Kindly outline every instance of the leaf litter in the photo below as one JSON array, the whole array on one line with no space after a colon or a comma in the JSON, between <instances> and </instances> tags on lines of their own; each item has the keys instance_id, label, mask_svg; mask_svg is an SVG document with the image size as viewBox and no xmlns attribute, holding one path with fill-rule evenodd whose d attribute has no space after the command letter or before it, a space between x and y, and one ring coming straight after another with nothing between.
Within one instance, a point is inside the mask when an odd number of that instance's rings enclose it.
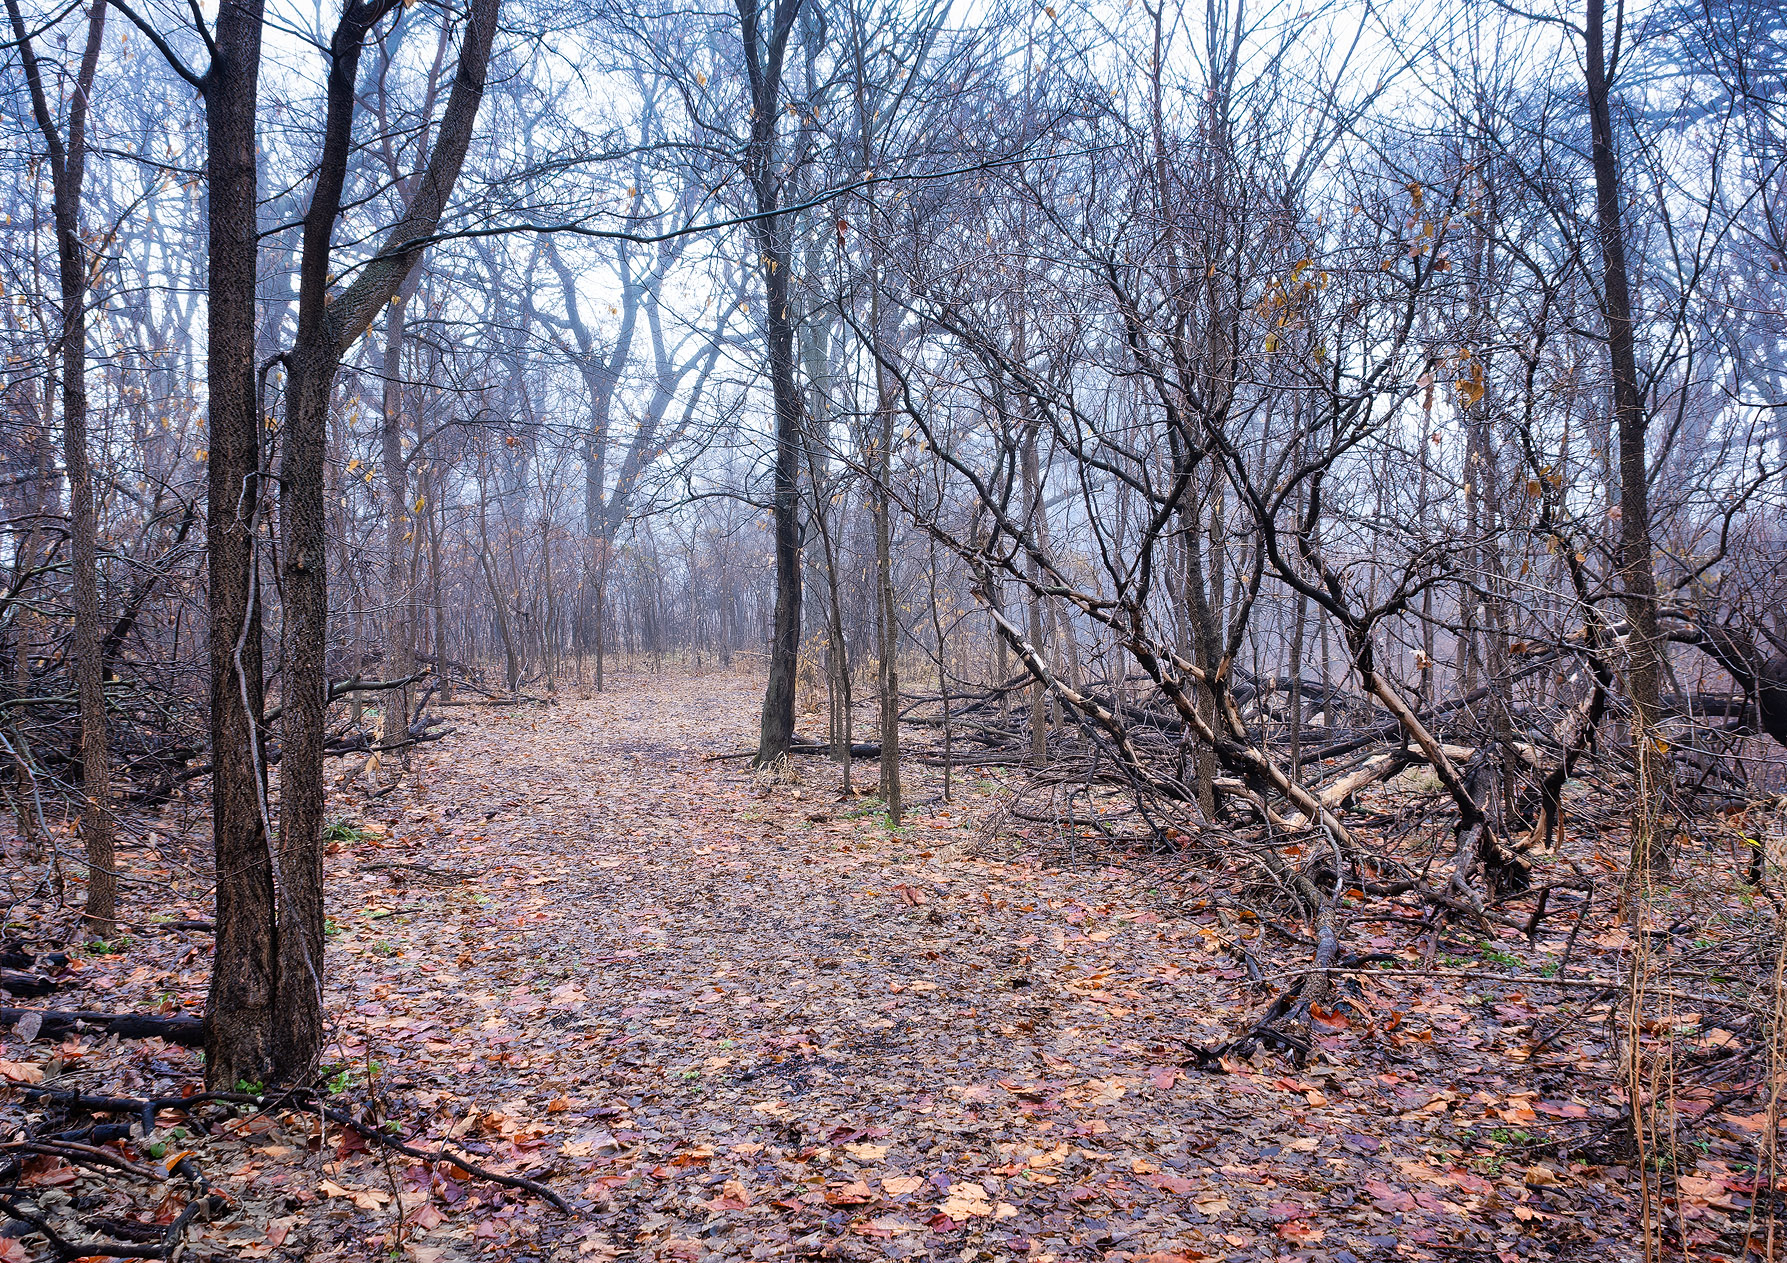
<instances>
[{"instance_id":1,"label":"leaf litter","mask_svg":"<svg viewBox=\"0 0 1787 1263\"><path fill-rule=\"evenodd\" d=\"M1062 1260L1634 1258L1632 1177L1609 1140L1623 1114L1608 1035L1613 996L1524 994L1515 984L1364 971L1342 1007L1318 1013L1316 1054L1300 1067L1270 1053L1199 1069L1191 1053L1245 1024L1251 982L1231 951L1235 924L1157 858L1079 854L989 829L1006 789L994 780L970 781L945 805L934 770L910 771L911 814L896 832L870 801L839 801L834 767L814 759L791 784L706 756L748 744L755 683L741 676L678 680L633 675L616 691L543 709L474 709L387 799L339 787L329 877L331 1041L324 1078L339 1109L490 1170L546 1183L569 1202L571 1216L448 1162L417 1162L302 1108L250 1112L199 1134L174 1110L114 1149L129 1160L191 1155L232 1206L189 1234L186 1257L345 1260L841 1258ZM163 1042L8 1040L0 1067L9 1083L175 1096L197 1090L197 1055ZM71 961L57 1004L176 1012L202 1008L205 936L164 934ZM1706 1247L1742 1234L1758 1185L1736 1160L1768 1118L1710 1097L1703 1161L1674 1182L1677 1211ZM92 1169L39 1155L24 1182L79 1209ZM203 897L178 859L164 866L178 918L202 916ZM1435 948L1386 934L1370 945L1420 965ZM169 1223L185 1200L170 1190L142 1223ZM1695 1034L1715 1051L1728 1030Z\"/></svg>"}]
</instances>

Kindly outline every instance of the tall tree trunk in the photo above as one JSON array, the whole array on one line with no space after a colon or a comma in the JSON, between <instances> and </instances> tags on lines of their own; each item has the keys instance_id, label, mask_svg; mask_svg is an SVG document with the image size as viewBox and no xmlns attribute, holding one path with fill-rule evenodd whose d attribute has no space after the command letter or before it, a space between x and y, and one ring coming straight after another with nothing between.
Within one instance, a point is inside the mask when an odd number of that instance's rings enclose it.
<instances>
[{"instance_id":1,"label":"tall tree trunk","mask_svg":"<svg viewBox=\"0 0 1787 1263\"><path fill-rule=\"evenodd\" d=\"M598 555L594 599L594 684L596 692L601 693L604 689L605 655L606 645L607 593L612 545L612 539L604 537L597 540Z\"/></svg>"},{"instance_id":2,"label":"tall tree trunk","mask_svg":"<svg viewBox=\"0 0 1787 1263\"><path fill-rule=\"evenodd\" d=\"M62 310L60 347L64 458L69 480L69 514L71 526L72 654L78 699L80 776L82 788L80 826L89 872L84 914L93 932L109 938L115 923L117 886L104 690L103 632L99 599L96 507L88 440L85 362L88 265L80 230L80 212L86 152L85 126L104 30L107 5L97 0L90 10L86 45L70 97L66 139L51 112L34 49L15 0L6 2L29 90L34 117L49 149Z\"/></svg>"},{"instance_id":3,"label":"tall tree trunk","mask_svg":"<svg viewBox=\"0 0 1787 1263\"><path fill-rule=\"evenodd\" d=\"M404 679L415 673L415 617L413 589L406 573L404 551L406 541L414 541L419 515L410 502L407 461L404 449L405 410L401 360L404 347L407 306L421 277L419 268L406 279L387 309L383 363L383 404L381 422L381 459L385 473L387 508L385 570L386 623L384 641L385 676L389 679ZM383 700L380 745L394 746L407 740L411 693L407 686L388 693Z\"/></svg>"},{"instance_id":4,"label":"tall tree trunk","mask_svg":"<svg viewBox=\"0 0 1787 1263\"><path fill-rule=\"evenodd\" d=\"M558 667L556 629L556 612L551 561L551 518L543 515L540 525L541 547L541 573L543 612L541 623L542 664L546 679L546 691L549 696L556 695L556 678Z\"/></svg>"},{"instance_id":5,"label":"tall tree trunk","mask_svg":"<svg viewBox=\"0 0 1787 1263\"><path fill-rule=\"evenodd\" d=\"M282 757L280 763L278 1019L274 1033L276 1076L293 1082L307 1074L322 1040L323 937L322 930L323 734L327 709L325 666L327 610L323 435L335 366L299 348L291 355L280 491L282 622Z\"/></svg>"},{"instance_id":6,"label":"tall tree trunk","mask_svg":"<svg viewBox=\"0 0 1787 1263\"><path fill-rule=\"evenodd\" d=\"M791 253L783 247L778 260L771 251L777 249L772 239L763 244L770 259L765 276L770 369L776 416L776 455L772 496L775 549L776 589L773 635L756 762L762 766L786 755L792 741L802 610L801 537L798 464L803 440L802 407L796 383L787 265Z\"/></svg>"},{"instance_id":7,"label":"tall tree trunk","mask_svg":"<svg viewBox=\"0 0 1787 1263\"><path fill-rule=\"evenodd\" d=\"M210 406L207 538L210 611L211 741L213 752L213 837L217 886L215 956L207 1005L206 1082L213 1089L232 1090L239 1080L264 1081L271 1067L277 938L272 858L266 828L266 768L263 743L263 653L255 551L261 515L261 424L254 359L257 248L256 111L264 0L245 0L220 7L216 24L214 61L207 76L208 202L208 394Z\"/></svg>"},{"instance_id":8,"label":"tall tree trunk","mask_svg":"<svg viewBox=\"0 0 1787 1263\"><path fill-rule=\"evenodd\" d=\"M874 517L881 740L879 790L893 826L899 826L904 818L899 760L899 680L897 659L899 631L898 605L892 576L890 487L896 401L894 386L881 357L891 353L877 289L873 290L871 320L877 342L875 353L879 431L876 442L877 471L871 492Z\"/></svg>"},{"instance_id":9,"label":"tall tree trunk","mask_svg":"<svg viewBox=\"0 0 1787 1263\"><path fill-rule=\"evenodd\" d=\"M492 603L497 630L504 650L506 669L506 685L513 695L518 689L522 673L507 613L508 597L501 589L493 560L487 525L487 502L482 475L479 484L479 559Z\"/></svg>"},{"instance_id":10,"label":"tall tree trunk","mask_svg":"<svg viewBox=\"0 0 1787 1263\"><path fill-rule=\"evenodd\" d=\"M796 378L795 321L791 306L792 233L788 215L782 212L782 195L788 176L777 161L776 132L782 110L782 79L786 49L803 0L774 0L767 31L759 0L738 0L741 39L752 100L752 113L743 166L759 215L752 223L752 234L763 272L768 369L774 402L776 451L772 498L775 544L776 594L769 666L756 760L760 766L784 758L792 742L801 622L801 527L798 489L805 414Z\"/></svg>"},{"instance_id":11,"label":"tall tree trunk","mask_svg":"<svg viewBox=\"0 0 1787 1263\"><path fill-rule=\"evenodd\" d=\"M434 145L400 220L387 235L378 254L346 289L331 294L332 234L339 218L353 140L358 63L367 36L398 0L351 0L331 39L323 142L304 222L297 331L287 362L286 411L280 487L284 650L279 860L280 888L273 1074L285 1082L308 1076L321 1053L324 932L322 864L323 746L327 708L327 602L324 474L328 403L340 360L408 281L423 252L415 243L433 235L459 173L481 101L500 0L474 0L466 25L452 91Z\"/></svg>"},{"instance_id":12,"label":"tall tree trunk","mask_svg":"<svg viewBox=\"0 0 1787 1263\"><path fill-rule=\"evenodd\" d=\"M443 602L441 540L445 510L435 490L433 478L427 465L423 465L422 490L428 501L423 507L427 526L433 625L433 652L441 702L452 700L445 607Z\"/></svg>"},{"instance_id":13,"label":"tall tree trunk","mask_svg":"<svg viewBox=\"0 0 1787 1263\"><path fill-rule=\"evenodd\" d=\"M945 803L952 802L952 725L945 639L939 611L937 580L936 540L929 541L929 608L936 646L939 695L942 709L943 761L944 774L942 796Z\"/></svg>"},{"instance_id":14,"label":"tall tree trunk","mask_svg":"<svg viewBox=\"0 0 1787 1263\"><path fill-rule=\"evenodd\" d=\"M1020 438L1020 478L1025 507L1024 525L1033 542L1039 547L1038 534L1043 513L1037 440L1038 423L1033 419L1026 419ZM1046 660L1041 598L1037 591L1041 581L1041 568L1033 550L1027 548L1025 598L1028 640L1038 657ZM1030 713L1031 761L1036 768L1045 767L1048 757L1048 689L1038 680L1032 684Z\"/></svg>"},{"instance_id":15,"label":"tall tree trunk","mask_svg":"<svg viewBox=\"0 0 1787 1263\"><path fill-rule=\"evenodd\" d=\"M1631 862L1634 871L1667 868L1669 857L1657 820L1667 774L1656 729L1660 708L1661 645L1650 533L1646 444L1647 423L1637 370L1631 294L1621 213L1621 190L1611 122L1610 81L1618 67L1609 63L1605 45L1605 0L1587 0L1584 25L1586 84L1591 126L1591 149L1614 415L1619 440L1619 568L1629 630L1627 650L1627 688L1633 711L1631 729L1638 787L1633 800ZM1621 33L1616 24L1615 49Z\"/></svg>"}]
</instances>

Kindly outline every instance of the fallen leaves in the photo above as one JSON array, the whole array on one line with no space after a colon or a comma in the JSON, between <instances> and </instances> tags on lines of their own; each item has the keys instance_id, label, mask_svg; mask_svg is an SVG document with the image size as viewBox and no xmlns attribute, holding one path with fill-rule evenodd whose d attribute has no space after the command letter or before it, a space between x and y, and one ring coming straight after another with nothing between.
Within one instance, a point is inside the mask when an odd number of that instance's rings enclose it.
<instances>
[{"instance_id":1,"label":"fallen leaves","mask_svg":"<svg viewBox=\"0 0 1787 1263\"><path fill-rule=\"evenodd\" d=\"M10 1082L31 1085L42 1084L44 1077L42 1069L36 1065L14 1061L0 1060L0 1077Z\"/></svg>"},{"instance_id":2,"label":"fallen leaves","mask_svg":"<svg viewBox=\"0 0 1787 1263\"><path fill-rule=\"evenodd\" d=\"M1499 1131L1580 1136L1613 1112L1575 1077L1535 1078L1557 1047L1512 1066L1511 1053L1549 1033L1532 998L1499 993L1468 1005L1443 987L1357 975L1363 996L1317 1014L1316 1047L1296 1068L1276 1054L1225 1057L1221 1075L1190 1069L1186 1042L1216 1048L1257 1000L1224 944L1257 938L1154 888L1164 874L1141 861L1057 870L1030 855L943 846L929 855L846 802L818 812L743 772L699 763L727 714L749 715L748 681L640 678L538 724L494 713L469 722L448 762L432 750L389 806L385 845L484 873L475 884L373 894L398 878L352 872L331 888L332 1009L350 1096L376 1062L380 1100L430 1145L450 1133L481 1164L542 1179L579 1202L575 1228L446 1166L403 1168L395 1207L379 1153L308 1133L246 1134L232 1178L300 1199L302 1212L245 1222L230 1244L245 1258L297 1251L357 1258L401 1216L414 1263L470 1256L698 1259L715 1251L714 1223L786 1257L904 1252L904 1258L954 1258L979 1239L1019 1256L1167 1262L1308 1251L1381 1258L1387 1235L1434 1253L1486 1250L1512 1232L1563 1243L1576 1221L1625 1222L1619 1177L1545 1158ZM1671 1191L1689 1215L1725 1214L1755 1197L1735 1172L1687 1171ZM1769 1121L1740 1097L1704 1121L1753 1142ZM1728 1030L1705 1021L1682 1038L1706 1055L1728 1053ZM42 1042L0 1068L16 1084L50 1063ZM167 982L106 963L118 994ZM970 824L978 797L963 791L950 825ZM1591 1235L1567 1238L1582 1256L1612 1257ZM46 1162L35 1178L74 1182L79 1170ZM196 1155L210 1173L223 1132Z\"/></svg>"},{"instance_id":3,"label":"fallen leaves","mask_svg":"<svg viewBox=\"0 0 1787 1263\"><path fill-rule=\"evenodd\" d=\"M981 1218L1004 1219L1016 1216L1018 1212L1016 1207L1006 1202L993 1200L984 1187L975 1182L961 1181L951 1185L944 1201L937 1206L938 1213L957 1221Z\"/></svg>"},{"instance_id":4,"label":"fallen leaves","mask_svg":"<svg viewBox=\"0 0 1787 1263\"><path fill-rule=\"evenodd\" d=\"M388 1191L376 1189L348 1187L342 1185L333 1180L325 1179L318 1184L317 1190L322 1196L349 1200L360 1209L370 1211L380 1210L391 1201L391 1195Z\"/></svg>"},{"instance_id":5,"label":"fallen leaves","mask_svg":"<svg viewBox=\"0 0 1787 1263\"><path fill-rule=\"evenodd\" d=\"M747 1210L755 1204L755 1200L742 1182L735 1178L724 1182L720 1194L704 1203L711 1210L717 1212L727 1210Z\"/></svg>"}]
</instances>

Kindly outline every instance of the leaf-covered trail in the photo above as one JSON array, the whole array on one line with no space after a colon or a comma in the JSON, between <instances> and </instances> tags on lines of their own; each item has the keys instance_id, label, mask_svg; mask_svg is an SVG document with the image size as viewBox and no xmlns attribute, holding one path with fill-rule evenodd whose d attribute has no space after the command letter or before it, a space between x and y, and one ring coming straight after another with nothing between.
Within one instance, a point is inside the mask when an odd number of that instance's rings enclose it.
<instances>
[{"instance_id":1,"label":"leaf-covered trail","mask_svg":"<svg viewBox=\"0 0 1787 1263\"><path fill-rule=\"evenodd\" d=\"M745 763L703 760L750 744L759 685L741 676L625 677L608 694L551 708L462 709L456 735L418 759L418 785L362 810L384 835L344 844L332 861L335 1051L344 1085L365 1083L418 1132L453 1135L494 1167L547 1179L577 1205L574 1220L479 1185L399 1172L408 1248L421 1259L498 1258L1148 1258L1620 1257L1629 1210L1593 1169L1491 1168L1448 1160L1466 1114L1495 1122L1507 1091L1430 1039L1385 1062L1363 1042L1297 1071L1276 1060L1217 1076L1179 1069L1189 1043L1214 1044L1240 1020L1234 966L1208 924L1178 913L1159 866L1050 868L987 847L968 816L994 801L971 789L952 810L929 779L913 786L914 819L897 837L861 804L838 801L836 768L810 759L801 785L759 785ZM312 1227L309 1257L353 1257L392 1222L372 1156L344 1150L326 1173L339 1215L334 1232Z\"/></svg>"}]
</instances>

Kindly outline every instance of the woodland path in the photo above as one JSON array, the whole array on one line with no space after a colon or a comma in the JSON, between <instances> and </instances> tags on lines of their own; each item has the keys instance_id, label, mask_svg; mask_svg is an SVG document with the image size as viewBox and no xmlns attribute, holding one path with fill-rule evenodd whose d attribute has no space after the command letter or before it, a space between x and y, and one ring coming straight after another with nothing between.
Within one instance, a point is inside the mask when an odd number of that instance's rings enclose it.
<instances>
[{"instance_id":1,"label":"woodland path","mask_svg":"<svg viewBox=\"0 0 1787 1263\"><path fill-rule=\"evenodd\" d=\"M343 810L384 835L344 844L332 860L335 1057L349 1086L369 1087L418 1134L455 1136L494 1167L543 1178L575 1203L574 1219L471 1181L455 1185L347 1148L324 1170L329 1211L280 1244L315 1259L360 1257L394 1219L388 1186L411 1208L405 1246L419 1260L800 1257L1143 1259L1622 1258L1630 1210L1592 1168L1553 1172L1463 1158L1459 1136L1499 1123L1510 1088L1470 1059L1472 1012L1390 1052L1374 1037L1340 1033L1301 1071L1275 1057L1216 1076L1178 1068L1190 1044L1217 1044L1246 1014L1236 968L1205 923L1180 910L1165 866L1031 861L972 826L995 800L973 789L945 809L928 778L908 791L919 807L897 837L864 804L838 801L836 768L809 758L800 785L759 785L744 762L703 759L749 745L760 685L744 676L623 676L607 694L548 707L459 709L456 734L417 759L420 787ZM444 885L413 884L405 863L477 875Z\"/></svg>"}]
</instances>

